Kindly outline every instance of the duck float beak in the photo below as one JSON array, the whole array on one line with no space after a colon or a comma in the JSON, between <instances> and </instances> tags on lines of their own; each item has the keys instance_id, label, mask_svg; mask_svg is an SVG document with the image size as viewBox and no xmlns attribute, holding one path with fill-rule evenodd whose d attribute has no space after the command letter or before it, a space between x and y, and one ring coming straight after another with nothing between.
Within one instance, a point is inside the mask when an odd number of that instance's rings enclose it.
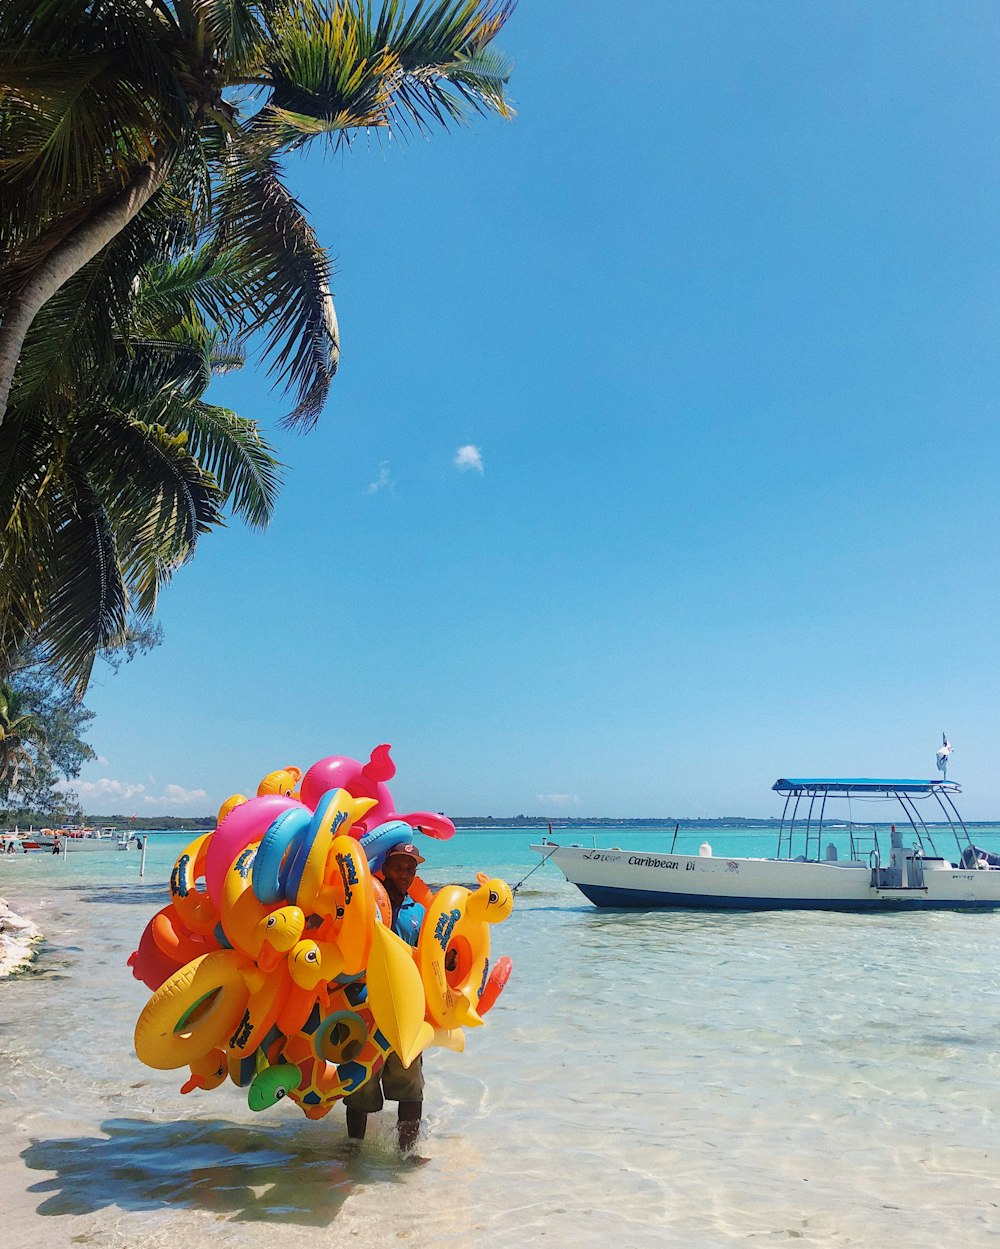
<instances>
[{"instance_id":1,"label":"duck float beak","mask_svg":"<svg viewBox=\"0 0 1000 1249\"><path fill-rule=\"evenodd\" d=\"M291 950L300 939L305 928L306 919L302 910L296 906L285 906L271 912L258 923L256 933L261 939L260 953L257 961L261 970L265 972L273 971L287 952Z\"/></svg>"}]
</instances>

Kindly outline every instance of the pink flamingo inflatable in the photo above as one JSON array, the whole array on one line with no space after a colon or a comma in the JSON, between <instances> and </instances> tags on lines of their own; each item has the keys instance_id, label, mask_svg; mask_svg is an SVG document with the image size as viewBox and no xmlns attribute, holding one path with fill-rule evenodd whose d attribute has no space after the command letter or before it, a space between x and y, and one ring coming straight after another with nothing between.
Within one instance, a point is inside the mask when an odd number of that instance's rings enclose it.
<instances>
[{"instance_id":1,"label":"pink flamingo inflatable","mask_svg":"<svg viewBox=\"0 0 1000 1249\"><path fill-rule=\"evenodd\" d=\"M373 749L367 763L345 756L329 756L312 765L301 780L300 799L313 811L324 794L333 788L343 788L355 798L374 798L377 803L351 830L351 835L359 839L364 833L391 821L401 821L430 837L443 840L452 837L456 831L453 823L441 814L428 812L396 813L390 791L385 783L395 775L395 765L390 756L391 744L380 744Z\"/></svg>"},{"instance_id":2,"label":"pink flamingo inflatable","mask_svg":"<svg viewBox=\"0 0 1000 1249\"><path fill-rule=\"evenodd\" d=\"M365 818L352 828L352 835L360 837L364 831L385 822L393 808L391 793L385 783L395 775L395 765L390 757L391 745L381 744L373 749L367 763L345 756L329 756L312 765L303 777L300 792L301 801L313 811L324 794L332 789L343 788L355 798L373 798L378 804L368 812Z\"/></svg>"}]
</instances>

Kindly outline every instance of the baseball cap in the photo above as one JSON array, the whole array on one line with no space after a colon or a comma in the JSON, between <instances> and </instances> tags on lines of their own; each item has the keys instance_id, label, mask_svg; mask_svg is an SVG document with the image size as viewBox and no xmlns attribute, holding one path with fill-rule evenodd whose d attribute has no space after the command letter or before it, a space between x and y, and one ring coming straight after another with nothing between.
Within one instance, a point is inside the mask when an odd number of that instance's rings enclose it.
<instances>
[{"instance_id":1,"label":"baseball cap","mask_svg":"<svg viewBox=\"0 0 1000 1249\"><path fill-rule=\"evenodd\" d=\"M411 858L418 864L425 863L424 857L420 855L413 843L406 842L398 844L390 848L386 854L384 861L396 856L404 855Z\"/></svg>"}]
</instances>

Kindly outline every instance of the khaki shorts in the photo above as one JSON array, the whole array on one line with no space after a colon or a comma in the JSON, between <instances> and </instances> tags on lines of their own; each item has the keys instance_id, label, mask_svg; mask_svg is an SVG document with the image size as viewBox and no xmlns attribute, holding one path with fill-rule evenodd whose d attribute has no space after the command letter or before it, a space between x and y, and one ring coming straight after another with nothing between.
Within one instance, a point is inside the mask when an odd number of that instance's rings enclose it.
<instances>
[{"instance_id":1,"label":"khaki shorts","mask_svg":"<svg viewBox=\"0 0 1000 1249\"><path fill-rule=\"evenodd\" d=\"M408 1068L404 1068L397 1054L391 1052L388 1057L379 1075L372 1078L356 1092L345 1098L345 1105L370 1114L382 1110L385 1100L400 1102L408 1101L421 1102L424 1084L422 1070L422 1055L417 1057Z\"/></svg>"}]
</instances>

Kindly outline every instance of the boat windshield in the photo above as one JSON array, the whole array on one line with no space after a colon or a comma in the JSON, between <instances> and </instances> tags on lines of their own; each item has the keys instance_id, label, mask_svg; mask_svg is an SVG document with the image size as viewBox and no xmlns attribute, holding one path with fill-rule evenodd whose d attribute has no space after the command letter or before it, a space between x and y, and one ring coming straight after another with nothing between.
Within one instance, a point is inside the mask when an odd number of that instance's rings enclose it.
<instances>
[{"instance_id":1,"label":"boat windshield","mask_svg":"<svg viewBox=\"0 0 1000 1249\"><path fill-rule=\"evenodd\" d=\"M930 828L920 808L927 802L931 803L931 822L938 831L950 831L955 839L960 859L972 845L970 836L953 800L954 795L962 792L958 783L947 780L856 778L836 779L780 778L771 788L785 797L776 858L792 858L795 839L804 841L803 859L814 861L838 857L835 849L832 855L822 849L823 838L839 832L849 840L849 855L853 862L873 856L882 860L882 848L879 844L879 822L884 827L888 820L856 819L870 803L891 803L894 820L908 823L914 836L914 845L924 853L939 857ZM846 810L837 802L828 810L830 799L846 801Z\"/></svg>"}]
</instances>

